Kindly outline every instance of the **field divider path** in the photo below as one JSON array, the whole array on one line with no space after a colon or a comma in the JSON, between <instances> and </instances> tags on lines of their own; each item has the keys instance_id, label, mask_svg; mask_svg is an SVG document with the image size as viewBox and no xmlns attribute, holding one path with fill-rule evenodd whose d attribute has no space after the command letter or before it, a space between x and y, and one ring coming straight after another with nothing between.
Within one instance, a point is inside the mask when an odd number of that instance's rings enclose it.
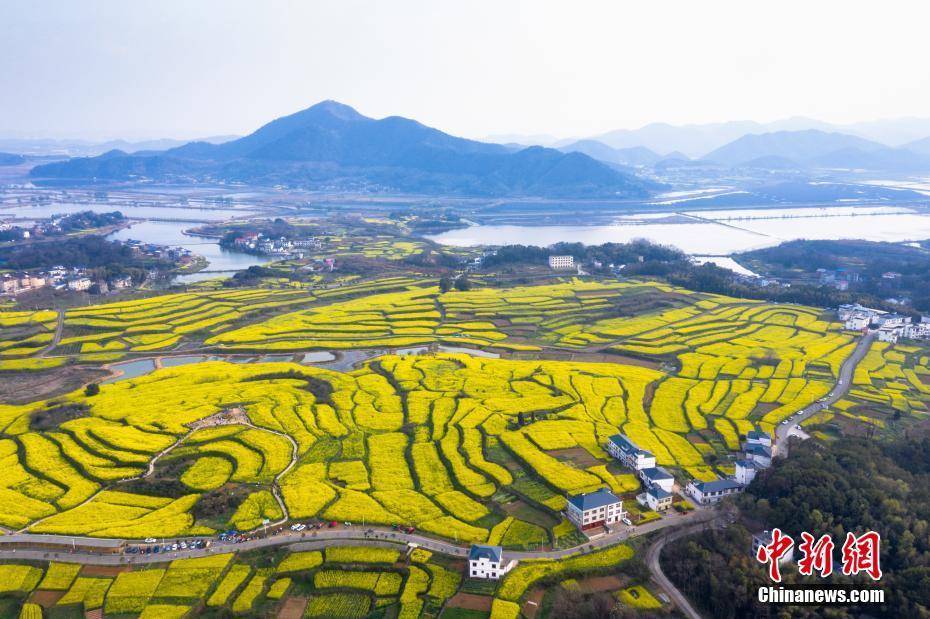
<instances>
[{"instance_id":1,"label":"field divider path","mask_svg":"<svg viewBox=\"0 0 930 619\"><path fill-rule=\"evenodd\" d=\"M56 326L52 341L39 352L37 356L45 356L55 348L59 343L62 337L65 319L65 309L60 309L57 311Z\"/></svg>"},{"instance_id":2,"label":"field divider path","mask_svg":"<svg viewBox=\"0 0 930 619\"><path fill-rule=\"evenodd\" d=\"M299 447L296 441L289 435L268 428L256 426L250 420L242 424L251 428L280 436L288 440L292 446L291 459L287 466L279 473L275 477L271 485L272 493L276 500L281 510L283 517L277 521L255 528L250 532L254 532L267 526L277 526L286 523L290 518L289 512L286 503L281 495L279 480L297 465L298 459L298 455Z\"/></svg>"}]
</instances>

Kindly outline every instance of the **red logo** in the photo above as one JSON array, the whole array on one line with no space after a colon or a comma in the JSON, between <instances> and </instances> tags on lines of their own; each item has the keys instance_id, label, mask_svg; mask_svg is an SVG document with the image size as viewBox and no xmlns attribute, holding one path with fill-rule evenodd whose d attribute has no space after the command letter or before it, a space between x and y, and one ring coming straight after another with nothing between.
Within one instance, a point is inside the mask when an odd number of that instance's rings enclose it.
<instances>
[{"instance_id":1,"label":"red logo","mask_svg":"<svg viewBox=\"0 0 930 619\"><path fill-rule=\"evenodd\" d=\"M842 571L844 575L856 575L863 572L877 582L882 576L880 561L880 535L872 530L858 536L851 532L848 533L841 549ZM820 577L827 577L833 573L835 544L829 535L825 534L818 538L807 532L802 532L798 549L802 555L798 562L798 570L801 575L810 576L816 572ZM775 582L782 582L779 562L794 546L794 540L775 527L769 544L759 546L756 553L756 559L763 564L768 564L770 579Z\"/></svg>"},{"instance_id":2,"label":"red logo","mask_svg":"<svg viewBox=\"0 0 930 619\"><path fill-rule=\"evenodd\" d=\"M857 537L854 533L848 532L842 548L842 571L844 575L855 575L861 572L865 572L874 580L879 580L882 576L880 564L880 536L877 532L869 531Z\"/></svg>"},{"instance_id":3,"label":"red logo","mask_svg":"<svg viewBox=\"0 0 930 619\"><path fill-rule=\"evenodd\" d=\"M779 564L779 560L794 546L794 542L791 537L783 534L779 528L772 529L772 540L770 544L759 546L756 557L759 562L769 564L769 576L775 582L781 582L781 576Z\"/></svg>"},{"instance_id":4,"label":"red logo","mask_svg":"<svg viewBox=\"0 0 930 619\"><path fill-rule=\"evenodd\" d=\"M826 577L833 573L833 552L835 545L830 536L825 534L815 541L814 536L806 532L801 532L802 541L798 547L802 555L801 559L797 562L800 575L811 576L816 569L822 577Z\"/></svg>"}]
</instances>

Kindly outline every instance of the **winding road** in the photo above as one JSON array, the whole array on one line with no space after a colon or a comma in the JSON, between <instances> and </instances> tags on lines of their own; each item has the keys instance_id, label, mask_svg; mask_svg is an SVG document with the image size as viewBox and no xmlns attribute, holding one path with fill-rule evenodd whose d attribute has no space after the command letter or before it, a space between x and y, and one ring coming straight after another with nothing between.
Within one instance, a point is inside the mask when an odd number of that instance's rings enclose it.
<instances>
[{"instance_id":1,"label":"winding road","mask_svg":"<svg viewBox=\"0 0 930 619\"><path fill-rule=\"evenodd\" d=\"M856 367L864 358L876 337L875 332L870 332L859 340L854 350L841 366L837 382L828 394L821 401L813 403L795 413L787 419L787 424L781 423L775 427L775 439L776 453L781 456L787 456L787 441L790 436L800 436L795 428L802 421L832 405L845 396L851 388Z\"/></svg>"},{"instance_id":2,"label":"winding road","mask_svg":"<svg viewBox=\"0 0 930 619\"><path fill-rule=\"evenodd\" d=\"M720 514L715 514L709 518L691 525L660 536L649 546L646 552L645 561L656 582L669 597L680 611L689 619L701 619L701 615L695 609L687 598L665 575L661 568L659 559L663 548L667 543L717 525L721 518Z\"/></svg>"}]
</instances>

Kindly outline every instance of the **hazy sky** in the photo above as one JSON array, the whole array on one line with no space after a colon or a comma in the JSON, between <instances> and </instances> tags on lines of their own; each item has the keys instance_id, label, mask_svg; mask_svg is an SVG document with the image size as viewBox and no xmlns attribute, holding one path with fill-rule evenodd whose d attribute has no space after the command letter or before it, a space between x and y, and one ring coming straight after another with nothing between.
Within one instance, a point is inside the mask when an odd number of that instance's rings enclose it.
<instances>
[{"instance_id":1,"label":"hazy sky","mask_svg":"<svg viewBox=\"0 0 930 619\"><path fill-rule=\"evenodd\" d=\"M743 119L766 121L800 114L837 123L897 116L930 116L930 67L927 44L930 2L774 1L553 2L538 0L311 1L87 0L3 0L0 6L0 135L91 137L189 137L248 132L270 120L328 98L339 100L370 116L405 115L456 134L475 137L501 133L548 133L560 136L587 135L659 121L678 124Z\"/></svg>"}]
</instances>

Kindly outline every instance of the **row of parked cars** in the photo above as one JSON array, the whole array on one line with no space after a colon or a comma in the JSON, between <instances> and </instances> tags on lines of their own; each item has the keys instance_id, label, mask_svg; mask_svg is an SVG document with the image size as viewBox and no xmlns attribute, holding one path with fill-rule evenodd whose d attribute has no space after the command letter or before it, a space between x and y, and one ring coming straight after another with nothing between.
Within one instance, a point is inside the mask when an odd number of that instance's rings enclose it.
<instances>
[{"instance_id":1,"label":"row of parked cars","mask_svg":"<svg viewBox=\"0 0 930 619\"><path fill-rule=\"evenodd\" d=\"M143 555L164 553L181 550L192 550L205 548L209 546L211 542L202 539L190 540L183 540L176 542L159 544L155 538L147 538L144 545L135 545L129 546L125 549L126 554L138 554Z\"/></svg>"}]
</instances>

